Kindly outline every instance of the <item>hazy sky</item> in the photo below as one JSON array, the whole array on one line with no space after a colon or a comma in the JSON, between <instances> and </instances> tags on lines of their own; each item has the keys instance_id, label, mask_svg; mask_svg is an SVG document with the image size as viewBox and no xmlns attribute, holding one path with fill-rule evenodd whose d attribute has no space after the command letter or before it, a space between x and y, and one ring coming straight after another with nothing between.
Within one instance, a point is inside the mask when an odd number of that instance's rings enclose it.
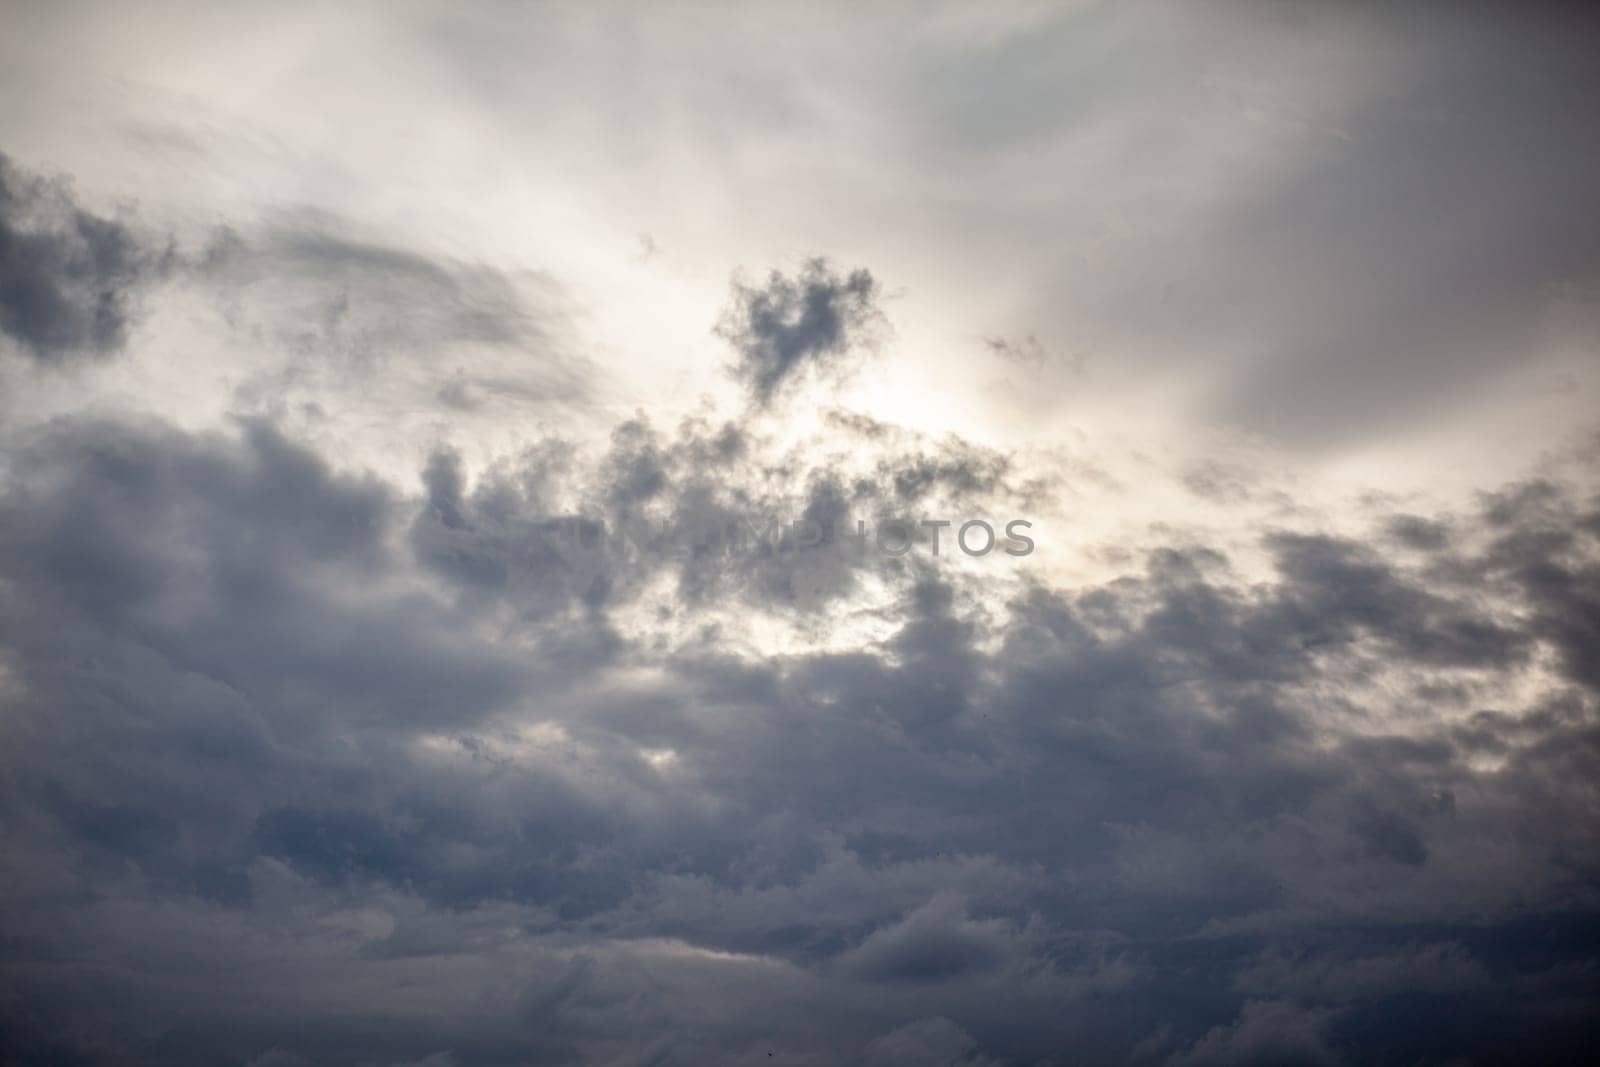
<instances>
[{"instance_id":1,"label":"hazy sky","mask_svg":"<svg viewBox=\"0 0 1600 1067\"><path fill-rule=\"evenodd\" d=\"M1600 252L1600 17L1586 6L1350 3L628 4L0 4L0 1062L24 1064L1399 1064L1579 1062L1600 1032Z\"/></svg>"}]
</instances>

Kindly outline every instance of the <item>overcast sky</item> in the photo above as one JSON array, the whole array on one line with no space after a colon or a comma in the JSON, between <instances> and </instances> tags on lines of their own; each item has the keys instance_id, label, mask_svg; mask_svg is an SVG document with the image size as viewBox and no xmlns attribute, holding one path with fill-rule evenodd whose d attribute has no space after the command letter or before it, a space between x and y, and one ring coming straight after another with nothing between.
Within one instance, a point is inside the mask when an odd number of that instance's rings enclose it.
<instances>
[{"instance_id":1,"label":"overcast sky","mask_svg":"<svg viewBox=\"0 0 1600 1067\"><path fill-rule=\"evenodd\" d=\"M1586 6L1351 3L755 4L0 4L0 1063L201 1065L826 1064L922 1065L1579 1063L1600 1038L1600 218L1600 16Z\"/></svg>"}]
</instances>

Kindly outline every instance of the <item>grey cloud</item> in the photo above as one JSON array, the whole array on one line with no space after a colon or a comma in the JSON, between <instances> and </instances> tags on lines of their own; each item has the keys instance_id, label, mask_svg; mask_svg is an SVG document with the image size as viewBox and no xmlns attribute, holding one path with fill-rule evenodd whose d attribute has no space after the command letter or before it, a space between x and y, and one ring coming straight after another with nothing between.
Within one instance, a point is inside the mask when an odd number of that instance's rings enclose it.
<instances>
[{"instance_id":1,"label":"grey cloud","mask_svg":"<svg viewBox=\"0 0 1600 1067\"><path fill-rule=\"evenodd\" d=\"M838 373L854 350L868 343L884 317L878 307L879 288L869 271L860 268L845 275L834 270L824 258L809 259L794 277L773 270L762 288L735 283L732 301L716 331L733 346L739 356L730 370L746 385L755 401L763 407L808 369L821 373Z\"/></svg>"},{"instance_id":2,"label":"grey cloud","mask_svg":"<svg viewBox=\"0 0 1600 1067\"><path fill-rule=\"evenodd\" d=\"M496 476L485 480L468 496L459 457L448 451L435 452L422 475L427 494L410 530L412 548L420 561L466 591L513 600L522 612L532 615L559 612L577 600L597 606L609 596L611 577L600 552L586 547L599 541L601 532L592 516L562 513L547 501L541 488L571 451L556 441L526 452L515 477Z\"/></svg>"},{"instance_id":3,"label":"grey cloud","mask_svg":"<svg viewBox=\"0 0 1600 1067\"><path fill-rule=\"evenodd\" d=\"M335 478L318 460L259 422L244 425L242 439L190 438L159 427L92 423L50 429L12 453L28 460L5 493L0 551L8 581L0 628L46 745L87 744L83 759L17 774L10 793L95 844L84 856L137 862L150 877L229 897L241 891L237 853L225 847L194 854L197 842L236 829L259 798L243 781L280 761L307 770L320 761L312 754L331 730L385 728L438 716L458 721L511 698L518 668L461 640L419 649L430 607L400 591L378 593L391 564L385 540L393 503L376 483ZM241 788L221 799L203 800L230 775ZM51 708L77 709L66 721L52 715ZM342 709L336 722L325 715L329 705ZM202 770L177 773L193 760Z\"/></svg>"},{"instance_id":4,"label":"grey cloud","mask_svg":"<svg viewBox=\"0 0 1600 1067\"><path fill-rule=\"evenodd\" d=\"M80 207L65 179L52 180L26 172L0 152L0 331L13 339L24 354L41 363L60 363L75 356L103 356L117 352L125 345L139 291L169 267L170 253L155 248L125 223L89 212Z\"/></svg>"}]
</instances>

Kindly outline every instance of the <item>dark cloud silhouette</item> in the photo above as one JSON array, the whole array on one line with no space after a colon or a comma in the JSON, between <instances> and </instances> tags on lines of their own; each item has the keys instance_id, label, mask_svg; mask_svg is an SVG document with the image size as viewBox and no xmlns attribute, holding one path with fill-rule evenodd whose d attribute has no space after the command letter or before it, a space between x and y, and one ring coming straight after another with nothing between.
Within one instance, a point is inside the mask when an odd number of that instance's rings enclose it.
<instances>
[{"instance_id":1,"label":"dark cloud silhouette","mask_svg":"<svg viewBox=\"0 0 1600 1067\"><path fill-rule=\"evenodd\" d=\"M716 330L739 354L731 369L759 405L767 406L779 392L805 372L837 373L854 350L871 340L871 331L882 322L879 287L870 272L860 268L845 275L834 270L824 258L813 258L793 277L773 270L762 288L734 283L732 301Z\"/></svg>"},{"instance_id":2,"label":"dark cloud silhouette","mask_svg":"<svg viewBox=\"0 0 1600 1067\"><path fill-rule=\"evenodd\" d=\"M104 356L120 350L125 343L138 290L166 268L168 255L151 248L126 224L81 209L65 179L50 179L25 172L0 152L0 332L13 339L22 353L41 363L59 363L75 356Z\"/></svg>"}]
</instances>

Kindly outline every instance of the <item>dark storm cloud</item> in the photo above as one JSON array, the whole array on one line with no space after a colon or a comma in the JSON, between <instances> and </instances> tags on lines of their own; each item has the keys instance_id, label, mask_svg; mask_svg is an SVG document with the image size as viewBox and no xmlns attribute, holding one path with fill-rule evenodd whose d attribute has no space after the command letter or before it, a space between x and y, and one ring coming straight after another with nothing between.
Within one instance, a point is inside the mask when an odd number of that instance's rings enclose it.
<instances>
[{"instance_id":1,"label":"dark storm cloud","mask_svg":"<svg viewBox=\"0 0 1600 1067\"><path fill-rule=\"evenodd\" d=\"M854 349L868 343L883 317L878 307L879 289L870 272L860 269L841 275L823 258L810 259L794 277L773 270L762 288L734 283L733 300L718 327L718 333L734 347L739 356L731 369L758 404L765 406L792 381L809 369L823 374L841 371Z\"/></svg>"},{"instance_id":2,"label":"dark storm cloud","mask_svg":"<svg viewBox=\"0 0 1600 1067\"><path fill-rule=\"evenodd\" d=\"M0 152L0 332L12 338L24 354L41 363L58 363L78 355L106 355L120 350L125 343L138 289L167 268L169 255L147 246L143 239L124 223L79 208L68 182L27 173Z\"/></svg>"},{"instance_id":3,"label":"dark storm cloud","mask_svg":"<svg viewBox=\"0 0 1600 1067\"><path fill-rule=\"evenodd\" d=\"M1585 961L1600 950L1592 784L1600 770L1593 719L1586 577L1600 557L1588 503L1553 481L1512 488L1391 554L1392 530L1438 519L1377 515L1372 539L1280 530L1263 535L1272 573L1247 582L1218 550L1151 541L1141 567L1070 592L1022 586L1006 601L978 598L981 577L921 566L881 567L888 635L847 650L755 659L708 620L790 614L775 560L712 565L644 552L585 575L543 549L542 530L582 501L673 511L778 499L824 511L848 502L899 500L893 471L921 471L927 443L882 427L880 453L775 458L747 427L692 422L670 436L634 419L593 459L554 439L474 478L446 451L425 465L415 499L332 470L264 422L205 437L153 425L69 420L13 445L0 516L0 637L4 641L7 1039L22 1061L244 1062L267 1054L319 1063L402 1062L449 1053L457 1063L632 1061L1042 1062L1070 1047L1076 1062L1365 1062L1392 1046L1435 1060L1468 1052L1570 1059L1598 995ZM624 624L662 577L696 598L684 626ZM1453 687L1434 715L1407 715L1408 696ZM1002 478L1005 464L977 450L968 465ZM1442 1021L1412 1033L1406 1011Z\"/></svg>"}]
</instances>

